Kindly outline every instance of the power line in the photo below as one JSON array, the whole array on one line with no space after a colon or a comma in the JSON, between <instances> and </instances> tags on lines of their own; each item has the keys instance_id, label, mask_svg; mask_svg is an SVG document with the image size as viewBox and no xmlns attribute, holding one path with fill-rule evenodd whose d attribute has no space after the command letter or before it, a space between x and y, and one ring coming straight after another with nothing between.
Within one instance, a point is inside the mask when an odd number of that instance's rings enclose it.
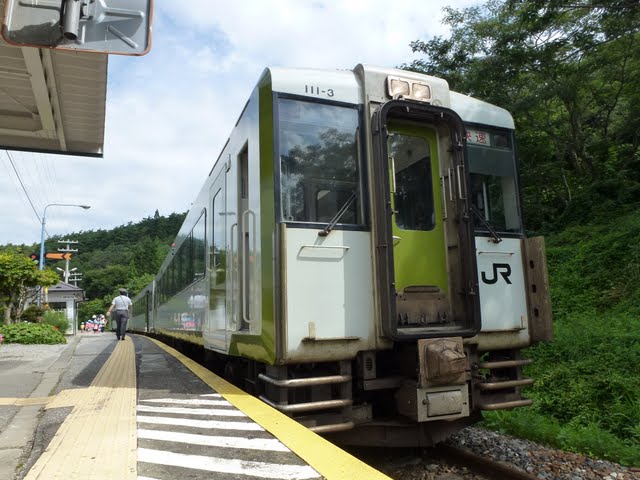
<instances>
[{"instance_id":1,"label":"power line","mask_svg":"<svg viewBox=\"0 0 640 480\"><path fill-rule=\"evenodd\" d=\"M22 159L23 160L15 165L20 165L19 171L22 175L23 182L25 186L29 185L34 187L31 191L31 196L33 203L41 206L40 211L48 203L45 189L43 184L38 177L38 169L33 158L27 159L24 153L20 152ZM16 154L13 155L15 158Z\"/></svg>"},{"instance_id":2,"label":"power line","mask_svg":"<svg viewBox=\"0 0 640 480\"><path fill-rule=\"evenodd\" d=\"M5 154L6 154L15 173L30 204L37 218L39 223L42 223L41 219L38 214L29 195L15 166L13 160L11 156L7 150L5 150Z\"/></svg>"}]
</instances>

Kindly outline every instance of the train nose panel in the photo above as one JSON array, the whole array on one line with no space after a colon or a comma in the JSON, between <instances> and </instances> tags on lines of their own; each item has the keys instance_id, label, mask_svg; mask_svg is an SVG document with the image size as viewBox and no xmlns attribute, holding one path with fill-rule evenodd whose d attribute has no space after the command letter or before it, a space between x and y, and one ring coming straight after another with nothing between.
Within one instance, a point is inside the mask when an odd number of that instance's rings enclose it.
<instances>
[{"instance_id":1,"label":"train nose panel","mask_svg":"<svg viewBox=\"0 0 640 480\"><path fill-rule=\"evenodd\" d=\"M464 351L463 346L462 338L459 337L455 338L427 339L417 341L418 345L420 368L419 386L426 387L445 385L455 385L465 383L469 377L470 368L468 359Z\"/></svg>"},{"instance_id":2,"label":"train nose panel","mask_svg":"<svg viewBox=\"0 0 640 480\"><path fill-rule=\"evenodd\" d=\"M461 337L450 337L435 339L422 339L418 341L418 349L419 371L418 381L405 381L395 395L397 408L400 413L419 422L458 418L469 416L469 391L467 382L470 378L470 367L469 360L463 349L463 341Z\"/></svg>"}]
</instances>

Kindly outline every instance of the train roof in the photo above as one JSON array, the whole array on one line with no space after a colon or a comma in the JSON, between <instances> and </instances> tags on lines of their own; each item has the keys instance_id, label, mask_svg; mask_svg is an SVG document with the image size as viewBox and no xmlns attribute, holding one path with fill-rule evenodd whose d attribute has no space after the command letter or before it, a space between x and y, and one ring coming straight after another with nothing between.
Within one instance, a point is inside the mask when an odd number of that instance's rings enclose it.
<instances>
[{"instance_id":1,"label":"train roof","mask_svg":"<svg viewBox=\"0 0 640 480\"><path fill-rule=\"evenodd\" d=\"M297 69L273 67L265 69L260 79L266 78L270 75L273 91L302 95L317 95L318 97L346 103L361 104L360 86L355 74L352 70ZM317 89L317 94L313 93ZM327 90L331 90L330 95Z\"/></svg>"},{"instance_id":2,"label":"train roof","mask_svg":"<svg viewBox=\"0 0 640 480\"><path fill-rule=\"evenodd\" d=\"M489 103L452 91L450 92L451 108L461 117L464 122L469 123L485 124L503 128L514 129L515 125L512 116L507 110Z\"/></svg>"},{"instance_id":3,"label":"train roof","mask_svg":"<svg viewBox=\"0 0 640 480\"><path fill-rule=\"evenodd\" d=\"M424 74L399 69L359 64L352 70L305 69L274 67L266 68L261 77L260 84L265 79L270 78L273 91L284 93L316 96L346 103L362 104L364 99L359 78L360 76L366 87L369 100L385 101L386 92L383 91L385 80L389 75L428 82L433 90L439 104L452 109L467 123L485 124L502 128L514 129L514 120L507 110L475 98L449 90L448 83L443 79ZM330 87L332 96L327 97L327 91Z\"/></svg>"}]
</instances>

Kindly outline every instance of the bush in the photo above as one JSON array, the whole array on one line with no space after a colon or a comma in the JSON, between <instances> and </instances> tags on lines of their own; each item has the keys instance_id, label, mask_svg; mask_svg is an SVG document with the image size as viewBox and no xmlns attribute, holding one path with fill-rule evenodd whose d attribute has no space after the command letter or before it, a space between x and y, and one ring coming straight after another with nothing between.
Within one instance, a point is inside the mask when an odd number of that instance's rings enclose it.
<instances>
[{"instance_id":1,"label":"bush","mask_svg":"<svg viewBox=\"0 0 640 480\"><path fill-rule=\"evenodd\" d=\"M49 310L44 313L43 318L43 323L51 325L62 333L65 333L69 327L69 322L64 312Z\"/></svg>"},{"instance_id":2,"label":"bush","mask_svg":"<svg viewBox=\"0 0 640 480\"><path fill-rule=\"evenodd\" d=\"M21 320L24 321L35 323L42 319L44 313L44 309L34 304L32 304L22 312Z\"/></svg>"},{"instance_id":3,"label":"bush","mask_svg":"<svg viewBox=\"0 0 640 480\"><path fill-rule=\"evenodd\" d=\"M24 322L20 323L7 325L0 325L0 333L4 338L4 343L31 344L65 344L66 340L63 334L51 325L45 324L37 324Z\"/></svg>"}]
</instances>

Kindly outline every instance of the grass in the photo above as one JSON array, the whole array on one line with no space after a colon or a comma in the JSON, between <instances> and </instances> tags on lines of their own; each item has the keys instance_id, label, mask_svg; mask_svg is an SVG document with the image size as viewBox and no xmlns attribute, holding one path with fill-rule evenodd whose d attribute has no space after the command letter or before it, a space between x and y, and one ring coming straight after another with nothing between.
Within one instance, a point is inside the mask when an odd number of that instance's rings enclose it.
<instances>
[{"instance_id":1,"label":"grass","mask_svg":"<svg viewBox=\"0 0 640 480\"><path fill-rule=\"evenodd\" d=\"M535 401L532 407L488 414L484 423L491 428L566 450L633 466L640 466L640 241L640 214L634 212L596 225L575 226L547 239L547 250L554 317L554 341L529 348L523 353L536 361L525 370L526 374L537 382L524 393Z\"/></svg>"},{"instance_id":2,"label":"grass","mask_svg":"<svg viewBox=\"0 0 640 480\"><path fill-rule=\"evenodd\" d=\"M559 421L536 412L530 408L523 408L516 411L488 412L485 416L483 426L500 432L527 439L552 447L630 466L640 466L640 444L631 440L623 440L595 423L589 423L585 425L561 425Z\"/></svg>"}]
</instances>

